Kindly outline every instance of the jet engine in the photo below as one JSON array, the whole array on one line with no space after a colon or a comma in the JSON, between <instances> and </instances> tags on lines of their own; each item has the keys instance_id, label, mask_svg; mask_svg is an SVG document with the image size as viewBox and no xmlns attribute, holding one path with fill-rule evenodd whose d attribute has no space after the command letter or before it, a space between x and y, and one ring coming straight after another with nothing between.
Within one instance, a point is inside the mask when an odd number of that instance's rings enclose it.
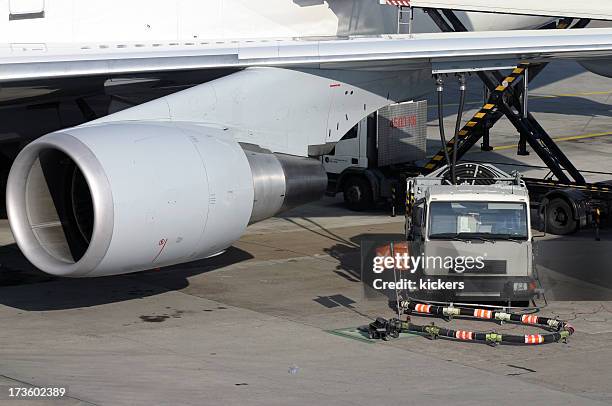
<instances>
[{"instance_id":1,"label":"jet engine","mask_svg":"<svg viewBox=\"0 0 612 406\"><path fill-rule=\"evenodd\" d=\"M265 219L291 207L320 198L327 184L327 177L320 163L313 159L277 154L249 145L241 145L235 141L229 129L188 123L128 121L87 125L59 131L45 136L26 146L16 159L9 176L7 190L7 208L14 237L25 256L38 268L50 274L73 277L89 277L128 273L202 259L224 250L242 235L248 224Z\"/></svg>"}]
</instances>

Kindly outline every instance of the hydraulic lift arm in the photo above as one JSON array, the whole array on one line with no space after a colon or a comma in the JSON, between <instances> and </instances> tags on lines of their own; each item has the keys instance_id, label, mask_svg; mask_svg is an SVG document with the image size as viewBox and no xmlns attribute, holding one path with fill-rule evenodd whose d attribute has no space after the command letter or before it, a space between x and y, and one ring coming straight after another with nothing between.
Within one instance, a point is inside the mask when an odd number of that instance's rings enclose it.
<instances>
[{"instance_id":1,"label":"hydraulic lift arm","mask_svg":"<svg viewBox=\"0 0 612 406\"><path fill-rule=\"evenodd\" d=\"M432 171L437 169L445 164L445 156L456 148L457 159L464 155L485 133L485 131L493 125L503 116L507 117L520 134L519 148L525 148L521 144L527 142L549 168L560 182L573 182L577 184L585 184L584 178L532 115L525 108L526 98L523 94L525 87L517 85L523 80L533 80L544 68L545 64L532 66L522 65L517 68L509 75L505 76L499 71L476 73L490 91L489 101L474 116L452 140L425 165L426 170ZM452 10L447 10L425 9L425 11L443 32L463 32L467 30ZM570 27L573 20L563 19L555 27L561 29ZM582 27L589 23L585 20L579 20L575 27ZM525 76L526 71L530 73L529 77Z\"/></svg>"}]
</instances>

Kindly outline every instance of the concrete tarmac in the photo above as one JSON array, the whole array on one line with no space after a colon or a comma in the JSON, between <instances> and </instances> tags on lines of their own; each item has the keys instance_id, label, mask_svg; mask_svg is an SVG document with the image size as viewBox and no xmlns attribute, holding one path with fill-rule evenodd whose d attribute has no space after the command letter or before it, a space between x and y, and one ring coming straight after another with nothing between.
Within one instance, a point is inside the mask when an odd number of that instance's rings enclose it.
<instances>
[{"instance_id":1,"label":"concrete tarmac","mask_svg":"<svg viewBox=\"0 0 612 406\"><path fill-rule=\"evenodd\" d=\"M610 232L604 233L604 241L596 244L590 230L569 238L545 238L539 270L550 300L542 314L572 321L578 331L567 343L532 347L507 346L493 347L412 336L389 342L371 342L354 333L355 328L369 323L374 316L393 316L386 300L365 300L360 281L360 240L374 233L402 237L403 217L392 218L383 209L362 214L345 210L339 198L326 199L250 227L246 235L224 254L213 259L124 276L95 279L64 279L47 276L29 265L13 243L5 220L0 226L0 404L30 405L289 405L454 404L604 405L612 403L612 285L608 276ZM612 80L599 78L572 64L558 64L532 89L543 97L532 103L535 115L553 135L564 136L612 131L609 98L612 93ZM561 142L561 146L580 168L612 172L611 135ZM69 396L59 399L17 401L8 397L8 387L67 386ZM469 157L515 164L537 163L534 155L518 158L510 148L486 153L474 150ZM523 335L523 327L456 321L435 323ZM517 141L512 129L501 123L493 132L493 145L504 146ZM435 128L431 123L431 150L435 150ZM417 317L414 321L423 324L432 320ZM450 129L454 117L446 117Z\"/></svg>"}]
</instances>

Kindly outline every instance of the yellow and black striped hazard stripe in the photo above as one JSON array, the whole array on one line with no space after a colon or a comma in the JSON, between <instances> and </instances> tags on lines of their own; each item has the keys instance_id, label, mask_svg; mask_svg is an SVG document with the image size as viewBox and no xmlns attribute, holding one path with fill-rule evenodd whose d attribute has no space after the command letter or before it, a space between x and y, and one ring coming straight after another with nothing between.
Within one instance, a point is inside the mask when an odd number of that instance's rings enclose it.
<instances>
[{"instance_id":1,"label":"yellow and black striped hazard stripe","mask_svg":"<svg viewBox=\"0 0 612 406\"><path fill-rule=\"evenodd\" d=\"M504 78L504 79L491 94L488 103L483 106L465 125L458 134L460 144L467 138L471 136L474 132L484 121L487 116L492 113L497 105L495 101L501 100L502 95L518 77L524 73L525 69L522 65L513 70L511 74ZM440 149L424 167L429 171L435 170L441 167L445 157L444 149ZM446 148L450 155L453 149L453 145L456 141L455 136L446 144Z\"/></svg>"},{"instance_id":2,"label":"yellow and black striped hazard stripe","mask_svg":"<svg viewBox=\"0 0 612 406\"><path fill-rule=\"evenodd\" d=\"M413 206L415 201L414 195L411 193L407 193L406 197L405 206L405 210L407 215L411 215Z\"/></svg>"},{"instance_id":3,"label":"yellow and black striped hazard stripe","mask_svg":"<svg viewBox=\"0 0 612 406\"><path fill-rule=\"evenodd\" d=\"M405 208L405 212L408 217L412 214L412 210L415 200L414 191L412 190L413 184L409 183L406 193Z\"/></svg>"}]
</instances>

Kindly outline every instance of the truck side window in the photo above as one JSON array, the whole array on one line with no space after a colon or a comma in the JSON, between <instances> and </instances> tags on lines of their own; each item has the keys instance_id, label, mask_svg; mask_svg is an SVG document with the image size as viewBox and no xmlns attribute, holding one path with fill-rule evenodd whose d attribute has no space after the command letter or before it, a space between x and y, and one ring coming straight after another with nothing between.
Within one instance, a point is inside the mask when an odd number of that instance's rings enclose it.
<instances>
[{"instance_id":1,"label":"truck side window","mask_svg":"<svg viewBox=\"0 0 612 406\"><path fill-rule=\"evenodd\" d=\"M358 124L357 124L347 132L347 134L341 139L344 140L353 139L357 138L358 134Z\"/></svg>"}]
</instances>

